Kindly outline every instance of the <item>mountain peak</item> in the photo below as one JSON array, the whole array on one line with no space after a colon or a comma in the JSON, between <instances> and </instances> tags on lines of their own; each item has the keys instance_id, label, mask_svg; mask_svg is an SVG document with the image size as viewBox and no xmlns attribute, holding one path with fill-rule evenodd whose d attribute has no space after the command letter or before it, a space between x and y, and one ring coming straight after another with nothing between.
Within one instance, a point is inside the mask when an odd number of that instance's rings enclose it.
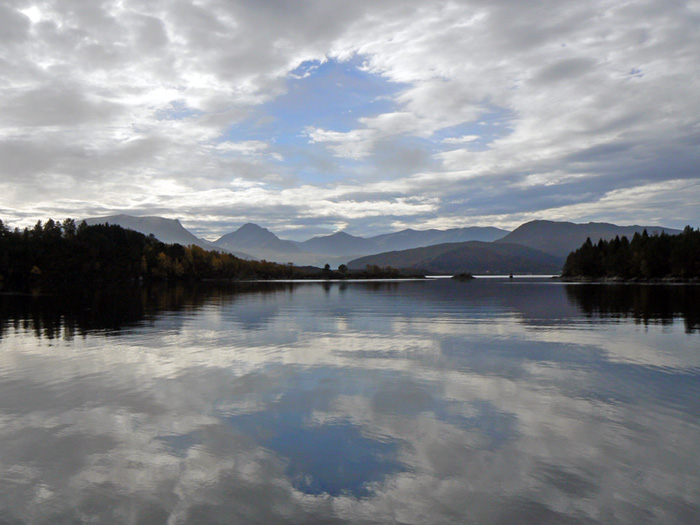
<instances>
[{"instance_id":1,"label":"mountain peak","mask_svg":"<svg viewBox=\"0 0 700 525\"><path fill-rule=\"evenodd\" d=\"M258 225L254 223L249 222L244 224L236 231L264 231L269 232L269 230Z\"/></svg>"},{"instance_id":2,"label":"mountain peak","mask_svg":"<svg viewBox=\"0 0 700 525\"><path fill-rule=\"evenodd\" d=\"M359 238L359 237L351 235L344 231L339 231L324 237L329 238L335 238L339 239L343 238L346 239Z\"/></svg>"},{"instance_id":3,"label":"mountain peak","mask_svg":"<svg viewBox=\"0 0 700 525\"><path fill-rule=\"evenodd\" d=\"M244 238L249 239L269 239L280 240L277 236L269 230L254 223L249 223L244 224L230 235L234 234L240 240Z\"/></svg>"},{"instance_id":4,"label":"mountain peak","mask_svg":"<svg viewBox=\"0 0 700 525\"><path fill-rule=\"evenodd\" d=\"M214 244L225 249L236 249L252 251L256 254L264 254L271 251L286 253L294 253L300 251L293 242L281 240L269 230L253 223L246 223L235 231L227 234L218 239Z\"/></svg>"}]
</instances>

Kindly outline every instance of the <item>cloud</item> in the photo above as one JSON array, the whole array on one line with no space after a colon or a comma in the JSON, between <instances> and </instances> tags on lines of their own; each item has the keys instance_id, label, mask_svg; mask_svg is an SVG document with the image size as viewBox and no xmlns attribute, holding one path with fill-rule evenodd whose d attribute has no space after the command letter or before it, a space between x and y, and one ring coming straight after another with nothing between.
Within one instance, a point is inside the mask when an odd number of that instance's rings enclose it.
<instances>
[{"instance_id":1,"label":"cloud","mask_svg":"<svg viewBox=\"0 0 700 525\"><path fill-rule=\"evenodd\" d=\"M269 145L263 141L255 140L250 140L248 141L235 142L225 141L217 144L213 149L221 153L235 153L254 156L264 152L268 149Z\"/></svg>"},{"instance_id":2,"label":"cloud","mask_svg":"<svg viewBox=\"0 0 700 525\"><path fill-rule=\"evenodd\" d=\"M467 144L474 141L479 139L481 137L478 135L465 135L457 137L451 137L443 139L442 142L446 144L456 145L463 144Z\"/></svg>"},{"instance_id":3,"label":"cloud","mask_svg":"<svg viewBox=\"0 0 700 525\"><path fill-rule=\"evenodd\" d=\"M220 228L225 216L210 224L198 203L236 177L259 183L269 197L303 186L322 196L340 184L351 186L354 197L373 194L368 202L335 203L339 222L368 228L379 203L424 196L432 200L431 211L393 215L390 220L415 227L446 223L476 224L497 216L511 228L525 215L553 219L552 210L588 204L598 220L613 220L601 200L612 192L698 178L700 91L697 78L700 10L696 4L653 1L642 4L543 2L536 5L473 1L424 3L403 1L338 3L220 1L161 3L107 0L86 5L63 0L38 1L4 2L0 16L0 150L1 206L22 211L5 219L22 225L66 211L63 202L84 203L70 215L84 215L88 210L115 209L151 214L171 198L165 188L178 187L191 196L191 203L166 210L202 231ZM297 219L322 214L315 199L294 203L295 214L285 220L260 206L250 220L293 230ZM700 223L699 213L684 205L686 216L655 210L652 217L670 226ZM641 199L628 201L629 213L643 223L651 212ZM382 199L367 184L377 180L389 183ZM229 214L232 228L242 214ZM314 93L329 102L314 104ZM699 200L697 194L687 193L688 202Z\"/></svg>"}]
</instances>

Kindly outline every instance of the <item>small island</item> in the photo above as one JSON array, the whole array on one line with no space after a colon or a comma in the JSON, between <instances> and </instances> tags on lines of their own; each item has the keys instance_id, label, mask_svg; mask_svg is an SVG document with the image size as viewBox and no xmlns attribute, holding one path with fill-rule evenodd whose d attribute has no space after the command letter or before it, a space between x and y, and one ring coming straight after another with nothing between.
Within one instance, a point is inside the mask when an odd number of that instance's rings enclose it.
<instances>
[{"instance_id":1,"label":"small island","mask_svg":"<svg viewBox=\"0 0 700 525\"><path fill-rule=\"evenodd\" d=\"M451 279L459 281L468 281L473 280L476 278L470 273L466 272L462 272L451 277Z\"/></svg>"}]
</instances>

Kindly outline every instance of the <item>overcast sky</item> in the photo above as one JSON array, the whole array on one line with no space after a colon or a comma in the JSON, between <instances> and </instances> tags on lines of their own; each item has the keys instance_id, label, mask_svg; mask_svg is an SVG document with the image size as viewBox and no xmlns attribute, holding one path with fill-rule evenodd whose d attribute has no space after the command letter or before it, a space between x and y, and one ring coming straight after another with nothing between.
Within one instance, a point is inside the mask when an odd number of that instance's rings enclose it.
<instances>
[{"instance_id":1,"label":"overcast sky","mask_svg":"<svg viewBox=\"0 0 700 525\"><path fill-rule=\"evenodd\" d=\"M303 239L316 234L341 230L365 236L397 230L489 225L511 228L533 219L700 226L700 1L570 1L250 0L3 0L0 7L0 218L12 226L31 225L39 219L79 218L120 213L178 218L193 233L212 239L253 221L285 238Z\"/></svg>"}]
</instances>

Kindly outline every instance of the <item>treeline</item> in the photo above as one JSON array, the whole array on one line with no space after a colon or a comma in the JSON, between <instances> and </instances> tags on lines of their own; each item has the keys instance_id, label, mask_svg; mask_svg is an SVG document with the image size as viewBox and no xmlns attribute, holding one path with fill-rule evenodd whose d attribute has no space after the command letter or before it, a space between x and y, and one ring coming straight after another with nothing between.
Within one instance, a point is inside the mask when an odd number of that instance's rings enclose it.
<instances>
[{"instance_id":1,"label":"treeline","mask_svg":"<svg viewBox=\"0 0 700 525\"><path fill-rule=\"evenodd\" d=\"M196 246L163 243L153 237L115 225L104 224L88 226L84 221L79 226L70 218L62 222L49 219L46 223L39 222L32 228L11 230L0 220L0 288L12 290L25 290L36 286L69 287L136 281L181 281L215 279L219 280L335 278L347 276L345 272L296 267L291 264L281 264L265 261L247 261L228 253L208 251ZM373 270L351 276L381 277L384 273Z\"/></svg>"},{"instance_id":2,"label":"treeline","mask_svg":"<svg viewBox=\"0 0 700 525\"><path fill-rule=\"evenodd\" d=\"M650 236L645 229L642 234L636 232L630 242L625 236L608 241L602 239L594 245L589 238L580 248L569 254L562 271L562 277L641 279L660 279L664 278L689 279L700 279L700 231L687 226L681 234L675 235L662 234Z\"/></svg>"}]
</instances>

